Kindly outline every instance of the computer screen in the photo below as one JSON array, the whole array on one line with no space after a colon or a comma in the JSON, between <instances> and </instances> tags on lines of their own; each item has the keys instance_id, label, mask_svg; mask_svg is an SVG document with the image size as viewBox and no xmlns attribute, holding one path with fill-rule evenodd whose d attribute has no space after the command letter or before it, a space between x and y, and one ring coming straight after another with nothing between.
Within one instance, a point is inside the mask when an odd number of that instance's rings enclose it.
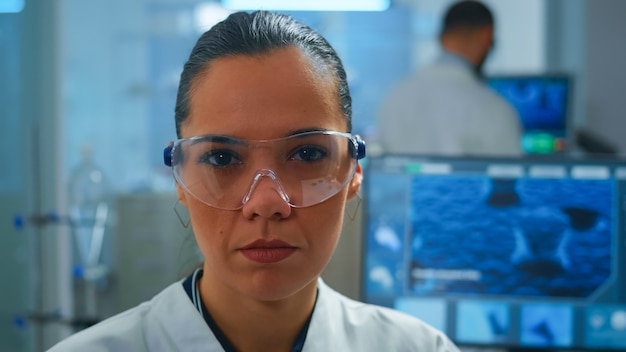
<instances>
[{"instance_id":1,"label":"computer screen","mask_svg":"<svg viewBox=\"0 0 626 352\"><path fill-rule=\"evenodd\" d=\"M514 75L510 76L493 76L488 78L487 82L489 86L514 106L518 112L523 130L522 147L525 152L532 154L541 154L556 153L566 151L568 147L569 121L569 99L571 92L572 81L569 75Z\"/></svg>"},{"instance_id":2,"label":"computer screen","mask_svg":"<svg viewBox=\"0 0 626 352\"><path fill-rule=\"evenodd\" d=\"M517 158L465 158L398 155L385 155L366 159L364 186L364 240L361 300L366 302L394 308L418 317L444 332L459 345L535 349L549 348L608 351L626 349L626 225L624 218L626 207L626 161L547 156L528 156Z\"/></svg>"}]
</instances>

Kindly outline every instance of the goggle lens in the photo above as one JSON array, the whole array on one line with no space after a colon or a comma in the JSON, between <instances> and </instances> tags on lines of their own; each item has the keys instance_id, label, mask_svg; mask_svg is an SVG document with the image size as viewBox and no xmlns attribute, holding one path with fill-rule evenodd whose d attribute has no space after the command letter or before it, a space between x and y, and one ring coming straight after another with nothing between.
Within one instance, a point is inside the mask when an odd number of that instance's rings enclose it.
<instances>
[{"instance_id":1,"label":"goggle lens","mask_svg":"<svg viewBox=\"0 0 626 352\"><path fill-rule=\"evenodd\" d=\"M212 135L188 138L179 140L165 150L165 163L172 167L175 179L188 192L207 205L228 210L239 209L252 197L255 189L262 182L270 182L283 199L292 207L307 207L320 203L338 193L351 179L355 173L357 161L365 156L365 144L359 137L346 133L330 131L314 131L272 140L250 141L226 136Z\"/></svg>"}]
</instances>

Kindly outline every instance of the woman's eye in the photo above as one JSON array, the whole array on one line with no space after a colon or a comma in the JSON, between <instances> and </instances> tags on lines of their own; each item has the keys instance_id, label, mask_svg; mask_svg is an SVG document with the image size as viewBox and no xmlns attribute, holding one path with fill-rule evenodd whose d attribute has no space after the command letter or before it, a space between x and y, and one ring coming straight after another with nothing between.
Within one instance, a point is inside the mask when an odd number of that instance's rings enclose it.
<instances>
[{"instance_id":1,"label":"woman's eye","mask_svg":"<svg viewBox=\"0 0 626 352\"><path fill-rule=\"evenodd\" d=\"M230 166L241 163L241 161L234 151L227 150L214 150L205 153L199 158L199 162L202 163L217 167L225 167Z\"/></svg>"},{"instance_id":2,"label":"woman's eye","mask_svg":"<svg viewBox=\"0 0 626 352\"><path fill-rule=\"evenodd\" d=\"M311 162L318 161L323 158L327 156L327 152L323 148L316 146L309 145L303 146L297 148L292 155L291 158L292 159L300 161Z\"/></svg>"}]
</instances>

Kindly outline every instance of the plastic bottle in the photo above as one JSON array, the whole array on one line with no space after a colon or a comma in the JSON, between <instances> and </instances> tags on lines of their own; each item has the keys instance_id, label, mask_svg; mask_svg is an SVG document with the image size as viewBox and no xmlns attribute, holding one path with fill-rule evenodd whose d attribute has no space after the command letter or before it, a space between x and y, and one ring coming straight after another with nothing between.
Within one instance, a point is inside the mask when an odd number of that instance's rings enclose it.
<instances>
[{"instance_id":1,"label":"plastic bottle","mask_svg":"<svg viewBox=\"0 0 626 352\"><path fill-rule=\"evenodd\" d=\"M75 276L89 280L96 280L103 275L101 257L109 215L110 202L108 198L109 190L106 178L102 170L93 160L92 150L86 146L82 151L82 158L80 162L72 171L69 178L68 211L72 230L76 245L77 254L75 262Z\"/></svg>"}]
</instances>

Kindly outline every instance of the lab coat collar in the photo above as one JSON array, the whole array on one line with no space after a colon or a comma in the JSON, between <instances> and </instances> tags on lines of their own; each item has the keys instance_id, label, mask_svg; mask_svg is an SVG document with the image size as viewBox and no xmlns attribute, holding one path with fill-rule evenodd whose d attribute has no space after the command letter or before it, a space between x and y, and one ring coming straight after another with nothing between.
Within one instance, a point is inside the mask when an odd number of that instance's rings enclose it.
<instances>
[{"instance_id":1,"label":"lab coat collar","mask_svg":"<svg viewBox=\"0 0 626 352\"><path fill-rule=\"evenodd\" d=\"M440 64L460 66L468 70L469 71L474 72L474 67L471 62L464 57L460 55L444 50L440 54L435 61L436 64Z\"/></svg>"}]
</instances>

